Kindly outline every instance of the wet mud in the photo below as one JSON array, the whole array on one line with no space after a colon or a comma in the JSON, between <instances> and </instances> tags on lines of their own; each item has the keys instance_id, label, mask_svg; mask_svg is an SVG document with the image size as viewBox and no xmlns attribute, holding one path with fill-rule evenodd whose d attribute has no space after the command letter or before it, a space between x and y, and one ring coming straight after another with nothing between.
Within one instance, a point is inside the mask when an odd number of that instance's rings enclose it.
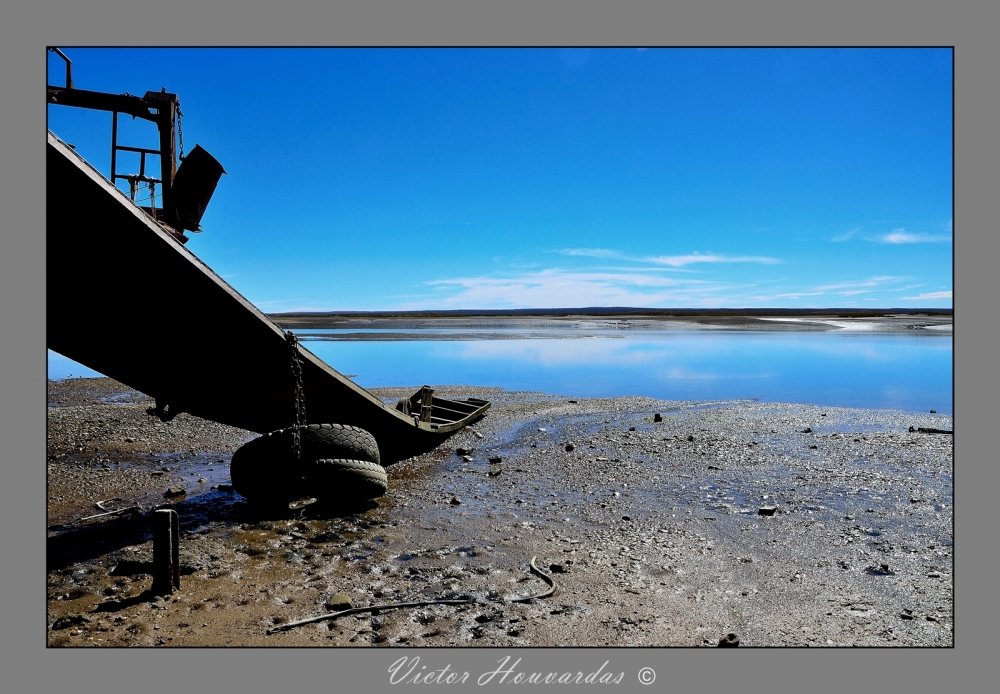
<instances>
[{"instance_id":1,"label":"wet mud","mask_svg":"<svg viewBox=\"0 0 1000 694\"><path fill-rule=\"evenodd\" d=\"M477 388L440 388L439 395L486 397L495 403L487 416L428 454L390 466L387 496L348 508L314 504L297 509L250 505L227 486L231 453L255 435L182 414L167 424L145 414L152 401L108 379L71 379L49 383L47 628L49 646L490 646L513 645L713 646L732 631L744 646L952 646L952 435L921 433L916 428L951 430L951 416L747 402L669 402L638 398L585 399ZM150 594L152 553L149 517L158 506L177 509L181 528L181 590L162 598ZM350 615L268 635L274 626L330 612L347 597L355 607L462 597L471 602ZM552 598L514 603L548 588L528 567L533 556L560 588ZM413 389L374 390L389 403ZM130 506L139 509L87 520L94 515ZM172 486L185 493L165 497Z\"/></svg>"}]
</instances>

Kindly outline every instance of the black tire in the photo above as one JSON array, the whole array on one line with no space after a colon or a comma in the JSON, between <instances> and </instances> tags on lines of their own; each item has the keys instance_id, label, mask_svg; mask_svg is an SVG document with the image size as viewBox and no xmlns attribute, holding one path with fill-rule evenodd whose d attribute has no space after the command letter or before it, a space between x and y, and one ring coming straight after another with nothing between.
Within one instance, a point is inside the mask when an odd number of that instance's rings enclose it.
<instances>
[{"instance_id":1,"label":"black tire","mask_svg":"<svg viewBox=\"0 0 1000 694\"><path fill-rule=\"evenodd\" d=\"M385 493L385 471L379 464L378 444L370 433L357 427L335 424L311 424L300 428L301 457L297 458L292 447L294 427L278 430L259 437L240 447L233 455L231 463L231 474L234 490L249 499L272 499L276 501L296 498L304 493L313 494L312 488L316 483L303 484L303 477L313 474L316 461L323 460L353 461L373 465L382 473L383 487L376 497ZM324 480L320 486L334 488L340 483L332 481L331 473L324 472L319 475ZM366 494L370 491L365 485L360 485Z\"/></svg>"},{"instance_id":2,"label":"black tire","mask_svg":"<svg viewBox=\"0 0 1000 694\"><path fill-rule=\"evenodd\" d=\"M372 499L383 496L388 488L387 474L384 468L376 462L344 459L321 459L315 461L306 473L305 488L310 494L322 499Z\"/></svg>"},{"instance_id":3,"label":"black tire","mask_svg":"<svg viewBox=\"0 0 1000 694\"><path fill-rule=\"evenodd\" d=\"M301 429L303 457L313 460L328 459L339 459L365 461L380 464L378 444L373 436L365 430L354 426L334 424L311 424ZM290 441L292 429L287 430Z\"/></svg>"},{"instance_id":4,"label":"black tire","mask_svg":"<svg viewBox=\"0 0 1000 694\"><path fill-rule=\"evenodd\" d=\"M303 481L302 466L288 459L273 459L269 465L267 459L252 455L239 455L240 449L233 455L230 466L231 481L234 490L247 499L255 501L270 501L279 502L292 500L300 496ZM288 465L289 461L297 464ZM251 453L258 452L252 449Z\"/></svg>"}]
</instances>

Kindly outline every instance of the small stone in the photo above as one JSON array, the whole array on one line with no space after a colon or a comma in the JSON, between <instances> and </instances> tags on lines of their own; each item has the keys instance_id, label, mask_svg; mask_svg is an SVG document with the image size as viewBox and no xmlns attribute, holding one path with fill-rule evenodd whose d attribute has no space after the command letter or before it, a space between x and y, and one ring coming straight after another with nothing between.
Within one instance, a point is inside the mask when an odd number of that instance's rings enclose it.
<instances>
[{"instance_id":1,"label":"small stone","mask_svg":"<svg viewBox=\"0 0 1000 694\"><path fill-rule=\"evenodd\" d=\"M198 479L199 484L200 483L204 483L207 482L207 478L202 477Z\"/></svg>"},{"instance_id":2,"label":"small stone","mask_svg":"<svg viewBox=\"0 0 1000 694\"><path fill-rule=\"evenodd\" d=\"M469 463L473 462L473 458L472 457L468 455L464 455L463 457L462 455L462 460L467 463Z\"/></svg>"},{"instance_id":3,"label":"small stone","mask_svg":"<svg viewBox=\"0 0 1000 694\"><path fill-rule=\"evenodd\" d=\"M827 413L822 413L819 415L823 417L827 416Z\"/></svg>"},{"instance_id":4,"label":"small stone","mask_svg":"<svg viewBox=\"0 0 1000 694\"><path fill-rule=\"evenodd\" d=\"M803 431L802 433L812 433L812 429L810 427L806 427Z\"/></svg>"},{"instance_id":5,"label":"small stone","mask_svg":"<svg viewBox=\"0 0 1000 694\"><path fill-rule=\"evenodd\" d=\"M630 426L629 429L629 431L636 431L636 428L634 426Z\"/></svg>"},{"instance_id":6,"label":"small stone","mask_svg":"<svg viewBox=\"0 0 1000 694\"><path fill-rule=\"evenodd\" d=\"M167 498L184 495L186 494L186 490L183 487L177 486L171 487L166 490L163 495L166 499Z\"/></svg>"},{"instance_id":7,"label":"small stone","mask_svg":"<svg viewBox=\"0 0 1000 694\"><path fill-rule=\"evenodd\" d=\"M773 516L777 510L777 506L770 505L772 506L763 506L759 507L758 511L758 515L765 516Z\"/></svg>"},{"instance_id":8,"label":"small stone","mask_svg":"<svg viewBox=\"0 0 1000 694\"><path fill-rule=\"evenodd\" d=\"M736 633L730 632L719 639L718 647L738 647L740 644L740 638Z\"/></svg>"},{"instance_id":9,"label":"small stone","mask_svg":"<svg viewBox=\"0 0 1000 694\"><path fill-rule=\"evenodd\" d=\"M164 473L161 471L154 471L150 473L152 475L150 476L158 477L163 475Z\"/></svg>"},{"instance_id":10,"label":"small stone","mask_svg":"<svg viewBox=\"0 0 1000 694\"><path fill-rule=\"evenodd\" d=\"M576 400L568 400L568 403L573 404L577 404L578 401Z\"/></svg>"},{"instance_id":11,"label":"small stone","mask_svg":"<svg viewBox=\"0 0 1000 694\"><path fill-rule=\"evenodd\" d=\"M568 453L569 452L573 451L575 447L573 443L568 443L565 445L565 449Z\"/></svg>"},{"instance_id":12,"label":"small stone","mask_svg":"<svg viewBox=\"0 0 1000 694\"><path fill-rule=\"evenodd\" d=\"M492 464L498 464L502 462L502 460L501 456L497 455L489 457L489 463Z\"/></svg>"},{"instance_id":13,"label":"small stone","mask_svg":"<svg viewBox=\"0 0 1000 694\"><path fill-rule=\"evenodd\" d=\"M848 521L852 521L856 518L852 515L847 515L843 518Z\"/></svg>"},{"instance_id":14,"label":"small stone","mask_svg":"<svg viewBox=\"0 0 1000 694\"><path fill-rule=\"evenodd\" d=\"M454 506L461 505L462 501L457 496L453 496L450 501L449 503Z\"/></svg>"},{"instance_id":15,"label":"small stone","mask_svg":"<svg viewBox=\"0 0 1000 694\"><path fill-rule=\"evenodd\" d=\"M660 413L655 413L653 419L654 423L663 421Z\"/></svg>"},{"instance_id":16,"label":"small stone","mask_svg":"<svg viewBox=\"0 0 1000 694\"><path fill-rule=\"evenodd\" d=\"M89 623L89 618L81 614L73 614L61 617L55 620L51 627L52 630L60 630L81 624Z\"/></svg>"},{"instance_id":17,"label":"small stone","mask_svg":"<svg viewBox=\"0 0 1000 694\"><path fill-rule=\"evenodd\" d=\"M936 410L932 409L929 411L931 414L935 414L936 412Z\"/></svg>"},{"instance_id":18,"label":"small stone","mask_svg":"<svg viewBox=\"0 0 1000 694\"><path fill-rule=\"evenodd\" d=\"M470 455L475 449L460 447L456 449L456 454L460 457Z\"/></svg>"},{"instance_id":19,"label":"small stone","mask_svg":"<svg viewBox=\"0 0 1000 694\"><path fill-rule=\"evenodd\" d=\"M907 620L911 620L915 618L910 610L903 610L899 615L901 619Z\"/></svg>"},{"instance_id":20,"label":"small stone","mask_svg":"<svg viewBox=\"0 0 1000 694\"><path fill-rule=\"evenodd\" d=\"M124 440L125 442L130 443L134 443L135 441L136 440L132 437L125 437Z\"/></svg>"},{"instance_id":21,"label":"small stone","mask_svg":"<svg viewBox=\"0 0 1000 694\"><path fill-rule=\"evenodd\" d=\"M218 490L221 491L230 492L233 490L233 486L231 484L227 484L223 483L218 485Z\"/></svg>"},{"instance_id":22,"label":"small stone","mask_svg":"<svg viewBox=\"0 0 1000 694\"><path fill-rule=\"evenodd\" d=\"M627 515L623 515L622 518L623 521L632 521L631 516Z\"/></svg>"},{"instance_id":23,"label":"small stone","mask_svg":"<svg viewBox=\"0 0 1000 694\"><path fill-rule=\"evenodd\" d=\"M695 439L693 435L688 435L686 439L689 442L693 442Z\"/></svg>"},{"instance_id":24,"label":"small stone","mask_svg":"<svg viewBox=\"0 0 1000 694\"><path fill-rule=\"evenodd\" d=\"M816 445L810 445L809 448L812 449L816 449L819 447Z\"/></svg>"},{"instance_id":25,"label":"small stone","mask_svg":"<svg viewBox=\"0 0 1000 694\"><path fill-rule=\"evenodd\" d=\"M326 600L324 607L331 612L338 612L353 608L354 606L350 597L344 594L339 593L332 596Z\"/></svg>"},{"instance_id":26,"label":"small stone","mask_svg":"<svg viewBox=\"0 0 1000 694\"><path fill-rule=\"evenodd\" d=\"M932 571L927 574L928 579L929 578L939 578L941 577L941 573L936 571Z\"/></svg>"},{"instance_id":27,"label":"small stone","mask_svg":"<svg viewBox=\"0 0 1000 694\"><path fill-rule=\"evenodd\" d=\"M478 431L474 431L473 433L476 437L480 439L484 438L483 435L479 432Z\"/></svg>"},{"instance_id":28,"label":"small stone","mask_svg":"<svg viewBox=\"0 0 1000 694\"><path fill-rule=\"evenodd\" d=\"M567 573L567 568L565 564L559 563L552 563L549 567L551 573Z\"/></svg>"},{"instance_id":29,"label":"small stone","mask_svg":"<svg viewBox=\"0 0 1000 694\"><path fill-rule=\"evenodd\" d=\"M545 432L548 430L545 428L539 427L538 430L540 432Z\"/></svg>"},{"instance_id":30,"label":"small stone","mask_svg":"<svg viewBox=\"0 0 1000 694\"><path fill-rule=\"evenodd\" d=\"M502 474L502 469L498 468L494 468L496 469L490 469L488 473L489 478L490 477L496 477Z\"/></svg>"}]
</instances>

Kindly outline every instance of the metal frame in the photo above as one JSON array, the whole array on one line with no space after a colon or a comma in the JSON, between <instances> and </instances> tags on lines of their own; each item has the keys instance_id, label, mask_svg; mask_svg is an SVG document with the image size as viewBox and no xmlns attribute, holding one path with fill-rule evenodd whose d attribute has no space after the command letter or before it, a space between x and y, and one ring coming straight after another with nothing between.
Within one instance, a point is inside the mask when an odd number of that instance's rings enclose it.
<instances>
[{"instance_id":1,"label":"metal frame","mask_svg":"<svg viewBox=\"0 0 1000 694\"><path fill-rule=\"evenodd\" d=\"M113 94L73 88L71 60L57 47L48 48L66 61L66 85L62 87L47 84L47 103L112 112L111 177L112 183L120 179L139 181L161 186L161 213L155 211L155 196L151 196L151 211L155 218L177 229L175 233L183 238L176 215L172 197L172 187L177 168L175 147L177 119L179 100L176 94L168 93L164 89L159 92L148 91L141 97L128 94ZM154 149L118 145L118 113L124 113L154 123L159 130L159 149ZM117 154L120 150L140 153L140 172L137 176L133 174L119 174L117 170ZM145 158L147 154L160 156L160 175L159 179L145 176Z\"/></svg>"}]
</instances>

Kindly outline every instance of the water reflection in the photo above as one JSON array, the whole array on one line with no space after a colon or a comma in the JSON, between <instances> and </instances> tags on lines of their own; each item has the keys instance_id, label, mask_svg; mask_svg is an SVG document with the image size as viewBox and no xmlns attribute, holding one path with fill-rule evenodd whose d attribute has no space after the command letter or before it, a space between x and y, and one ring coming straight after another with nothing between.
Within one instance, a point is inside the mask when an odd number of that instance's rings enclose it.
<instances>
[{"instance_id":1,"label":"water reflection","mask_svg":"<svg viewBox=\"0 0 1000 694\"><path fill-rule=\"evenodd\" d=\"M470 331L395 331L392 340L363 341L355 338L347 341L311 340L302 334L305 347L342 373L355 374L354 381L365 387L437 385L482 385L583 397L635 395L684 400L756 398L760 400L893 409L952 411L952 335L851 332L742 332L713 330L545 331L546 337L514 331L483 330L481 336L470 336ZM53 378L97 374L50 351L49 376ZM315 331L330 337L341 331Z\"/></svg>"}]
</instances>

